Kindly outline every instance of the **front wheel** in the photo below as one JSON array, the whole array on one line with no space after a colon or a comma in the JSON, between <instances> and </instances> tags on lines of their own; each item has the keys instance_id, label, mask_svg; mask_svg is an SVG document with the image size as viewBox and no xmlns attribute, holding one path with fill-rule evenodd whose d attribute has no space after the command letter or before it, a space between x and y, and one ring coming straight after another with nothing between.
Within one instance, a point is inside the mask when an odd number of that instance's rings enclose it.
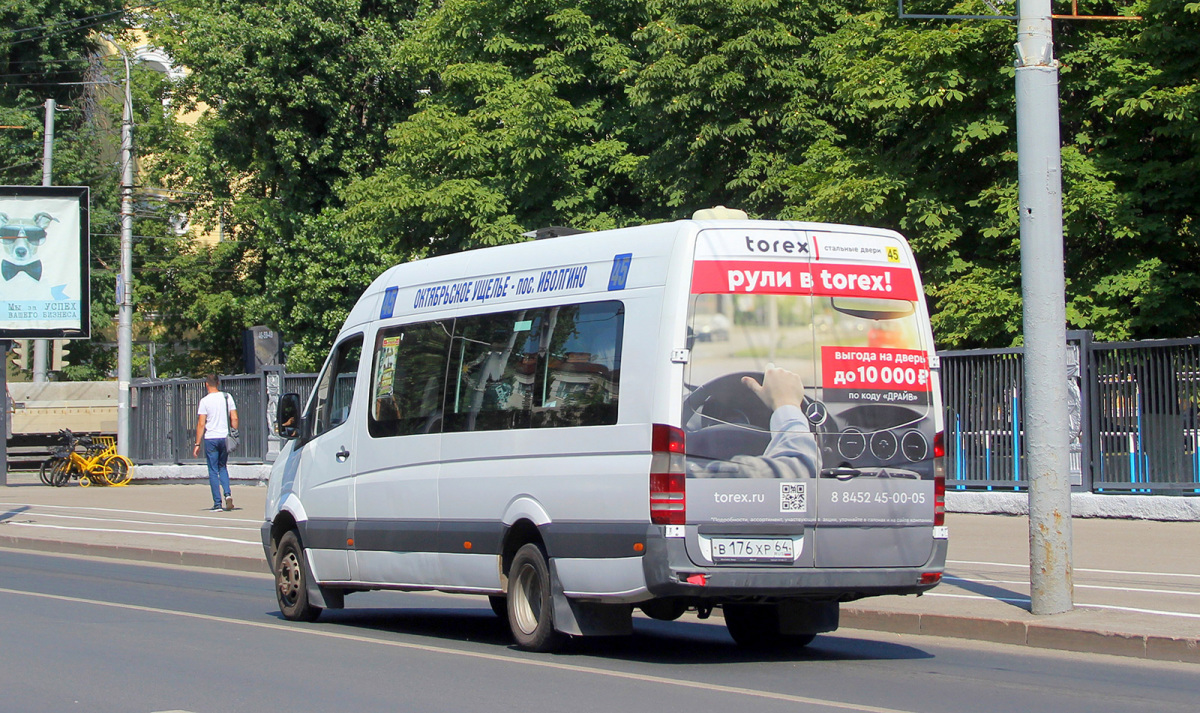
<instances>
[{"instance_id":1,"label":"front wheel","mask_svg":"<svg viewBox=\"0 0 1200 713\"><path fill-rule=\"evenodd\" d=\"M119 455L114 455L104 461L102 467L104 477L109 485L116 486L123 486L128 484L131 476L131 461L126 457Z\"/></svg>"},{"instance_id":2,"label":"front wheel","mask_svg":"<svg viewBox=\"0 0 1200 713\"><path fill-rule=\"evenodd\" d=\"M551 652L559 649L567 637L555 630L553 620L553 600L549 570L546 558L540 546L531 543L523 546L517 551L509 571L507 599L507 610L510 627L519 648L537 652Z\"/></svg>"},{"instance_id":3,"label":"front wheel","mask_svg":"<svg viewBox=\"0 0 1200 713\"><path fill-rule=\"evenodd\" d=\"M293 621L313 622L318 618L322 609L309 601L307 586L308 574L303 562L304 554L298 535L294 530L290 530L280 539L274 562L277 601L284 618Z\"/></svg>"}]
</instances>

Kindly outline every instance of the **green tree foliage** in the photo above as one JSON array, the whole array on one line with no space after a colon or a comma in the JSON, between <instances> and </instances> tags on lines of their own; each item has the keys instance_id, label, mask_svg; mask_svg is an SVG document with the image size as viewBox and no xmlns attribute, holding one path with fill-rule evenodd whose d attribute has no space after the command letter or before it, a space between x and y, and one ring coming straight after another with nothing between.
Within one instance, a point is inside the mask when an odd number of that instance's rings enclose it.
<instances>
[{"instance_id":1,"label":"green tree foliage","mask_svg":"<svg viewBox=\"0 0 1200 713\"><path fill-rule=\"evenodd\" d=\"M558 223L589 227L686 216L694 208L723 203L766 217L860 223L899 229L913 239L934 309L935 331L944 347L999 346L1020 342L1021 318L1012 22L898 19L892 0L785 2L781 0L645 0L641 2L501 4L478 0L437 5L423 20L410 56L435 75L420 111L394 129L388 168L346 188L347 217L360 235L396 236L388 256L399 259L509 240L522 230ZM1100 338L1195 334L1194 196L1190 194L1195 161L1196 3L1140 0L1124 10L1144 14L1143 22L1057 22L1056 43L1061 60L1064 209L1070 326L1095 330ZM947 12L987 13L985 4L970 1L939 7ZM586 80L559 71L565 56ZM574 47L603 47L603 54L563 51ZM579 196L588 185L602 198L601 203ZM608 143L597 142L593 127L602 126Z\"/></svg>"},{"instance_id":2,"label":"green tree foliage","mask_svg":"<svg viewBox=\"0 0 1200 713\"><path fill-rule=\"evenodd\" d=\"M643 202L630 179L640 160L630 152L629 133L635 131L625 94L634 61L628 40L641 18L641 4L618 0L591 2L548 0L514 3L498 0L455 0L423 6L417 29L394 56L407 75L423 78L417 110L391 130L387 163L380 171L345 187L346 210L320 216L303 240L306 248L319 251L319 236L335 234L345 241L339 254L297 265L305 284L325 287L295 306L292 325L300 344L296 358L311 360L322 354L354 295L386 266L402 260L518 240L523 231L556 224L599 230L637 220Z\"/></svg>"},{"instance_id":3,"label":"green tree foliage","mask_svg":"<svg viewBox=\"0 0 1200 713\"><path fill-rule=\"evenodd\" d=\"M634 130L625 96L626 76L635 65L628 40L639 19L640 4L615 0L592 2L549 0L515 3L498 0L451 0L430 10L401 57L426 80L425 95L416 112L390 132L391 151L386 168L347 189L348 220L365 223L399 241L391 248L396 255L428 255L518 239L522 230L558 223L599 230L632 220L642 202L629 179L639 162L630 152L628 133Z\"/></svg>"},{"instance_id":4,"label":"green tree foliage","mask_svg":"<svg viewBox=\"0 0 1200 713\"><path fill-rule=\"evenodd\" d=\"M1086 166L1065 189L1074 204L1088 202L1078 221L1087 227L1067 232L1071 319L1105 338L1118 339L1200 335L1200 232L1197 225L1200 189L1195 178L1200 172L1200 3L1171 0L1138 0L1129 9L1143 20L1104 27L1078 26L1066 38L1070 51L1062 53L1064 101L1064 165Z\"/></svg>"},{"instance_id":5,"label":"green tree foliage","mask_svg":"<svg viewBox=\"0 0 1200 713\"><path fill-rule=\"evenodd\" d=\"M214 249L183 248L162 267L172 279L162 281L157 293L179 306L165 309L185 318L172 326L177 336L182 328L212 341L192 344L206 352L210 364L230 371L238 365L241 329L256 324L269 324L293 339L310 326L304 321L312 303L332 302L342 306L352 301L351 286L341 284L333 297L313 293L317 285L305 283L302 276L329 261L342 262L343 238L314 221L326 207L338 205L337 186L378 169L386 148L386 131L411 110L416 87L392 59L416 8L416 2L379 2L371 0L177 0L154 11L149 27L158 42L191 73L178 90L183 103L204 113L192 131L192 150L177 164L174 185L195 195L195 221L230 241ZM294 368L313 368L314 361L302 358Z\"/></svg>"},{"instance_id":6,"label":"green tree foliage","mask_svg":"<svg viewBox=\"0 0 1200 713\"><path fill-rule=\"evenodd\" d=\"M517 240L527 231L552 224L594 229L682 217L714 203L740 207L759 217L858 223L899 229L916 248L941 347L1001 346L1020 342L1021 318L1013 55L1014 27L1010 20L901 20L893 0L416 0L396 4L361 0L174 0L151 11L153 36L192 74L177 88L137 87L149 104L158 96L204 113L186 136L143 111L141 135L159 158L142 183L169 188L158 215L139 222L139 310L156 313L175 341L188 340L199 356L175 361L173 368L236 368L241 328L262 322L294 341L289 368L315 369L356 295L382 270L394 262ZM1087 12L1142 14L1139 22L1055 22L1055 42L1061 70L1064 212L1070 326L1093 329L1101 340L1200 334L1196 220L1200 3L1177 0L1099 1L1080 5ZM174 240L160 214L190 206L193 220L227 238L212 249ZM937 10L990 13L982 0L943 1Z\"/></svg>"},{"instance_id":7,"label":"green tree foliage","mask_svg":"<svg viewBox=\"0 0 1200 713\"><path fill-rule=\"evenodd\" d=\"M124 4L113 0L38 0L5 4L0 10L0 107L0 125L24 127L20 129L0 129L0 183L11 185L41 185L45 120L44 105L47 98L55 101L52 185L87 185L91 188L92 270L91 288L92 340L73 342L67 378L103 378L115 364L115 354L105 343L105 329L110 329L115 307L113 296L115 274L106 261L116 255L116 235L119 222L118 173L112 127L119 126L119 105L115 122L105 97L117 86L111 83L123 70L102 58L98 32L120 32L125 25Z\"/></svg>"}]
</instances>

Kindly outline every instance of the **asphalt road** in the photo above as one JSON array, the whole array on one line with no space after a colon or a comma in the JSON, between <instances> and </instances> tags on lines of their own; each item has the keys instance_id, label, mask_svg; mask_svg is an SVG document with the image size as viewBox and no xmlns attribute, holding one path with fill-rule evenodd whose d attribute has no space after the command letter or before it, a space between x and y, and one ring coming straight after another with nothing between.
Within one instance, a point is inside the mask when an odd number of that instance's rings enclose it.
<instances>
[{"instance_id":1,"label":"asphalt road","mask_svg":"<svg viewBox=\"0 0 1200 713\"><path fill-rule=\"evenodd\" d=\"M942 639L845 630L818 638L811 647L790 655L753 654L737 649L719 624L695 621L665 623L639 619L633 638L577 642L559 656L533 655L513 649L507 629L482 599L432 594L369 593L350 596L347 610L326 613L316 625L293 624L279 618L268 577L0 550L0 711L190 712L279 711L598 711L910 711L914 713L1013 711L1194 711L1200 688L1200 667Z\"/></svg>"}]
</instances>

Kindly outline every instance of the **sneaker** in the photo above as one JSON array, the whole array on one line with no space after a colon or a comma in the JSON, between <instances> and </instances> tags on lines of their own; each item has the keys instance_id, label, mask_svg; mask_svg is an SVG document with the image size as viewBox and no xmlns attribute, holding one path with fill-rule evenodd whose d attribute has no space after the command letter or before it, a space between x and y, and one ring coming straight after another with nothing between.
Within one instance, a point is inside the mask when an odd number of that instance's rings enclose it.
<instances>
[{"instance_id":1,"label":"sneaker","mask_svg":"<svg viewBox=\"0 0 1200 713\"><path fill-rule=\"evenodd\" d=\"M226 494L224 498L224 510L231 511L234 507L232 496L230 494Z\"/></svg>"},{"instance_id":2,"label":"sneaker","mask_svg":"<svg viewBox=\"0 0 1200 713\"><path fill-rule=\"evenodd\" d=\"M208 511L213 512L219 512L223 510L222 506L218 504L215 505L208 509Z\"/></svg>"}]
</instances>

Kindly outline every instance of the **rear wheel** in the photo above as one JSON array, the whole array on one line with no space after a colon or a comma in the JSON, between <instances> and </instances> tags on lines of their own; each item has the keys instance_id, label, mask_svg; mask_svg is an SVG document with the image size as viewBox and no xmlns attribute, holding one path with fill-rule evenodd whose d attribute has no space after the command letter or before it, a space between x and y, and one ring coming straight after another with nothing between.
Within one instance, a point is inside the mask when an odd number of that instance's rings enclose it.
<instances>
[{"instance_id":1,"label":"rear wheel","mask_svg":"<svg viewBox=\"0 0 1200 713\"><path fill-rule=\"evenodd\" d=\"M734 640L739 646L750 648L803 648L815 639L816 634L785 634L781 633L779 606L771 604L726 604L722 606L727 629Z\"/></svg>"},{"instance_id":2,"label":"rear wheel","mask_svg":"<svg viewBox=\"0 0 1200 713\"><path fill-rule=\"evenodd\" d=\"M63 460L55 456L44 461L40 466L39 476L42 483L49 486L53 484L53 474L55 467Z\"/></svg>"},{"instance_id":3,"label":"rear wheel","mask_svg":"<svg viewBox=\"0 0 1200 713\"><path fill-rule=\"evenodd\" d=\"M130 479L131 465L129 460L123 456L119 455L114 455L105 460L102 467L104 470L104 476L109 485L118 486L127 485Z\"/></svg>"},{"instance_id":4,"label":"rear wheel","mask_svg":"<svg viewBox=\"0 0 1200 713\"><path fill-rule=\"evenodd\" d=\"M511 630L518 646L523 649L539 652L550 652L559 649L567 637L555 630L553 624L553 601L549 569L544 552L537 544L530 543L523 546L517 551L509 571L507 601L507 612Z\"/></svg>"},{"instance_id":5,"label":"rear wheel","mask_svg":"<svg viewBox=\"0 0 1200 713\"><path fill-rule=\"evenodd\" d=\"M308 575L303 563L304 553L298 535L294 530L290 530L281 537L276 553L274 565L277 601L284 617L289 620L311 622L318 618L322 609L312 604L308 599L307 581Z\"/></svg>"}]
</instances>

